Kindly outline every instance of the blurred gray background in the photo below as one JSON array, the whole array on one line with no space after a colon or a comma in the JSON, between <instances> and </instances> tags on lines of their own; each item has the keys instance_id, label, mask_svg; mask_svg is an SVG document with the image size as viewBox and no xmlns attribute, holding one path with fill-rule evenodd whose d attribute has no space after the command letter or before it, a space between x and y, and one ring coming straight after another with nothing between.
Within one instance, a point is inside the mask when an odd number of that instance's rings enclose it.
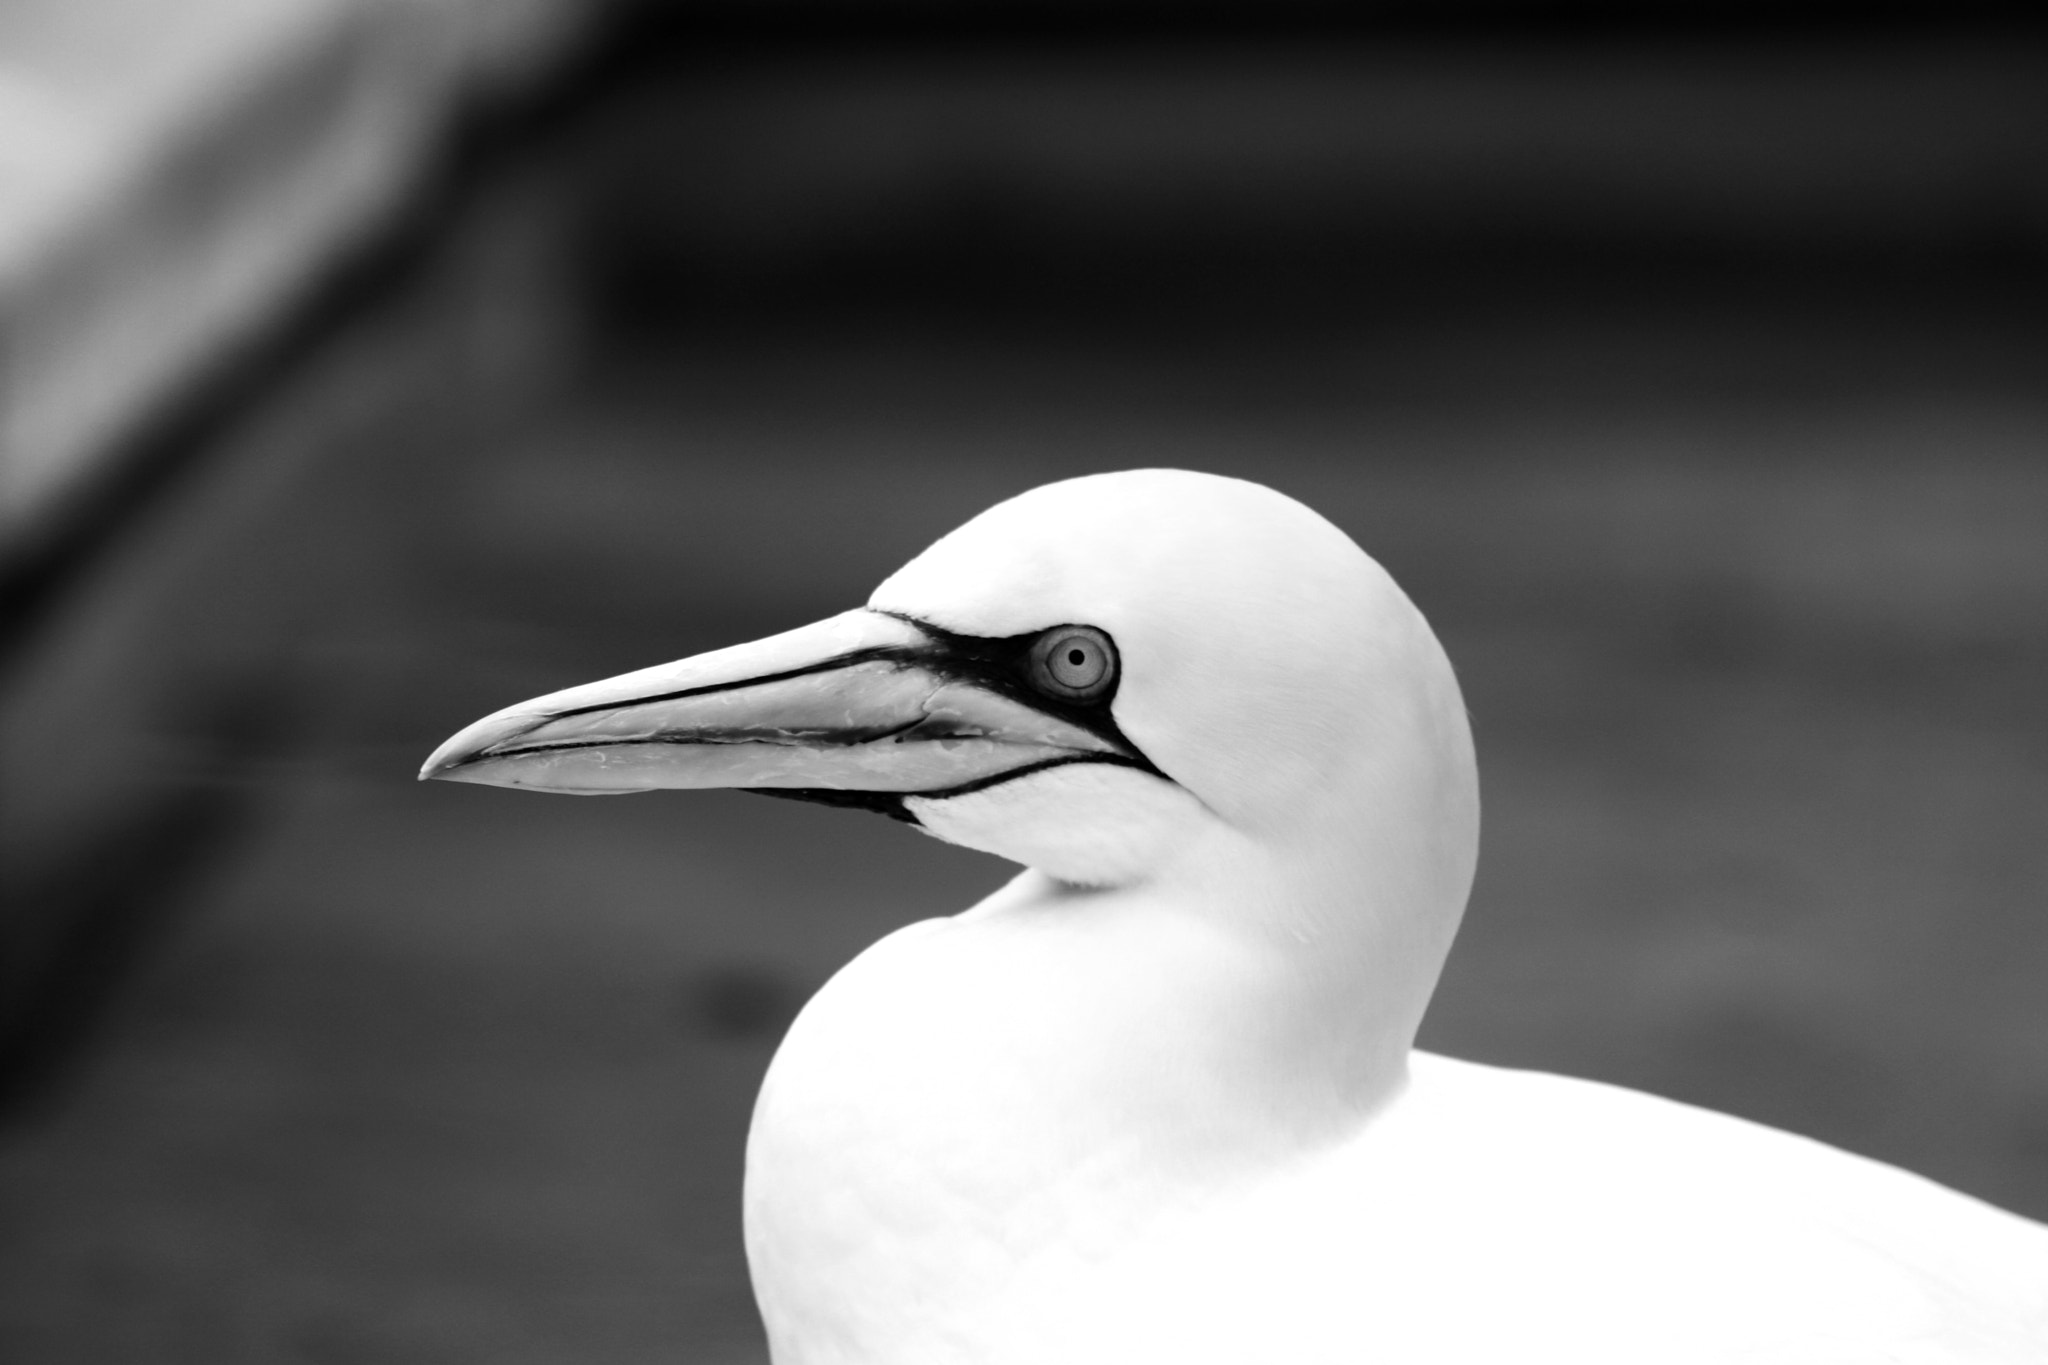
<instances>
[{"instance_id":1,"label":"blurred gray background","mask_svg":"<svg viewBox=\"0 0 2048 1365\"><path fill-rule=\"evenodd\" d=\"M1254 477L1317 506L1387 564L1437 625L1474 711L1488 815L1477 891L1422 1042L1461 1057L1596 1076L1789 1127L2043 1218L2048 1209L2048 47L1964 10L1760 15L1738 7L1382 10L999 6L557 6L491 82L439 73L390 142L408 167L307 217L218 187L305 170L288 137L390 99L359 32L272 81L284 114L212 84L189 168L89 210L42 272L0 276L1 393L47 397L64 336L142 337L119 292L200 278L152 241L225 241L243 220L307 245L202 337L193 305L159 306L161 382L93 341L23 499L9 509L0 654L0 1357L20 1362L762 1361L738 1233L741 1150L753 1089L789 1016L835 967L896 924L966 906L1009 870L869 816L714 792L587 803L411 780L426 752L469 719L529 695L786 627L859 603L883 574L987 503L1053 477L1160 463ZM19 117L0 40L0 131L40 157L67 123ZM374 37L388 1L343 7ZM109 38L70 35L79 71Z\"/></svg>"}]
</instances>

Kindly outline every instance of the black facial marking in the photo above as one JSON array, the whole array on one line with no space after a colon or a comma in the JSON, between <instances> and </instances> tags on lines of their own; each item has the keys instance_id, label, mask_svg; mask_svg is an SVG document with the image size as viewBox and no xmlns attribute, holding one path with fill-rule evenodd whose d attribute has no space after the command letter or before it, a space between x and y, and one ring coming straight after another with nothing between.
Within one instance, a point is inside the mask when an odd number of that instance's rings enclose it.
<instances>
[{"instance_id":1,"label":"black facial marking","mask_svg":"<svg viewBox=\"0 0 2048 1365\"><path fill-rule=\"evenodd\" d=\"M820 788L745 787L736 789L761 795L838 807L871 811L903 823L917 825L921 824L906 806L902 794L891 792Z\"/></svg>"},{"instance_id":2,"label":"black facial marking","mask_svg":"<svg viewBox=\"0 0 2048 1365\"><path fill-rule=\"evenodd\" d=\"M1077 624L1070 622L1012 637L981 637L954 633L905 613L881 612L913 625L933 637L935 645L910 647L900 651L902 657L946 678L969 682L1021 704L1068 721L1116 744L1123 756L1090 756L1087 761L1109 761L1136 768L1155 776L1166 777L1121 730L1110 711L1120 685L1120 672L1102 693L1085 701L1051 695L1031 683L1030 660L1032 647L1048 634Z\"/></svg>"},{"instance_id":3,"label":"black facial marking","mask_svg":"<svg viewBox=\"0 0 2048 1365\"><path fill-rule=\"evenodd\" d=\"M1072 754L1048 759L959 784L953 787L929 791L904 793L905 797L913 796L928 799L944 799L980 792L1022 777L1055 768L1080 764L1098 764L1127 767L1161 776L1144 759L1105 754Z\"/></svg>"}]
</instances>

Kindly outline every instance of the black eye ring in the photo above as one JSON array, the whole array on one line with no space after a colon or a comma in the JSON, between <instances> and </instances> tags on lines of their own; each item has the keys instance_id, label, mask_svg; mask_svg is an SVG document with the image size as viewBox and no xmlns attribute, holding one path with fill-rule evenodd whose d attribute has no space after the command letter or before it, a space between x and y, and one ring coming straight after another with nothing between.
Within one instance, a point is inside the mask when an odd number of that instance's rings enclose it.
<instances>
[{"instance_id":1,"label":"black eye ring","mask_svg":"<svg viewBox=\"0 0 2048 1365\"><path fill-rule=\"evenodd\" d=\"M1073 701L1093 701L1110 692L1117 680L1120 666L1116 649L1109 635L1095 628L1081 625L1063 625L1047 629L1032 645L1029 657L1030 680L1035 687L1050 696Z\"/></svg>"}]
</instances>

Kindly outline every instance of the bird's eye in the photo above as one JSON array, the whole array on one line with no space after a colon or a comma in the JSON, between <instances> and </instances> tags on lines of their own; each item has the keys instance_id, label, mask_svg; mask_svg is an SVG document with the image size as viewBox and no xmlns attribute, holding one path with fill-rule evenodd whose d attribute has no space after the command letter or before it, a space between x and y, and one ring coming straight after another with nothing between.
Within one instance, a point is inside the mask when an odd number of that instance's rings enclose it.
<instances>
[{"instance_id":1,"label":"bird's eye","mask_svg":"<svg viewBox=\"0 0 2048 1365\"><path fill-rule=\"evenodd\" d=\"M1048 694L1068 700L1092 700L1105 694L1116 680L1117 658L1114 645L1106 634L1089 626L1060 626L1047 631L1034 644L1030 656L1032 682Z\"/></svg>"}]
</instances>

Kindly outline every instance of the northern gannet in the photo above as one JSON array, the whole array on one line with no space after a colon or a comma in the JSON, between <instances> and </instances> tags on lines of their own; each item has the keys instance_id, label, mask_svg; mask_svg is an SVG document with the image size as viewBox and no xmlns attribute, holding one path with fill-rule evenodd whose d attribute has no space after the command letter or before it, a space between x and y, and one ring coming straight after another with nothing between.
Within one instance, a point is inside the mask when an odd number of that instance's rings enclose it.
<instances>
[{"instance_id":1,"label":"northern gannet","mask_svg":"<svg viewBox=\"0 0 2048 1365\"><path fill-rule=\"evenodd\" d=\"M1471 886L1479 829L1478 783L1466 713L1449 662L1423 617L1385 571L1330 522L1278 492L1229 478L1156 469L1079 478L1029 491L970 520L885 581L864 607L798 630L525 701L467 727L432 755L421 775L568 793L727 786L878 810L1026 869L976 907L894 932L836 974L795 1020L762 1086L748 1146L745 1203L749 1263L777 1365L1088 1364L1448 1365L2048 1361L2048 1229L1896 1169L1748 1122L1594 1082L1466 1064L1411 1048Z\"/></svg>"}]
</instances>

